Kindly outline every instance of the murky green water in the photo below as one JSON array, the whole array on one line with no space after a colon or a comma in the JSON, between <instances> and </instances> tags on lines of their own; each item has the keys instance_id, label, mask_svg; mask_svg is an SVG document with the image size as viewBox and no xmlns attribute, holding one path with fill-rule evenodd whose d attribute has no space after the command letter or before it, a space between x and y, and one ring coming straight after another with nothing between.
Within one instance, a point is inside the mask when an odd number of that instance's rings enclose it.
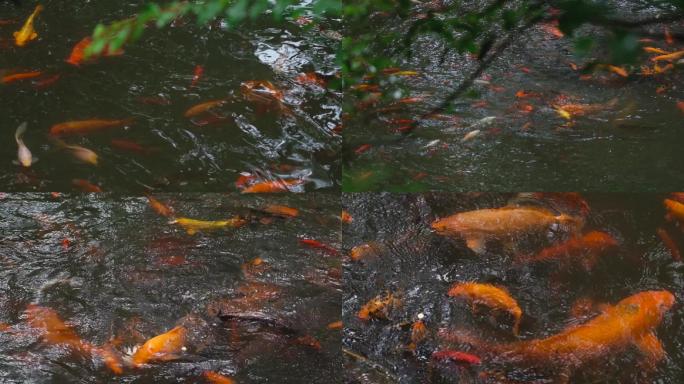
<instances>
[{"instance_id":1,"label":"murky green water","mask_svg":"<svg viewBox=\"0 0 684 384\"><path fill-rule=\"evenodd\" d=\"M14 47L12 36L31 12L34 4L26 1L20 10L5 2L0 5L0 19L8 21L0 26L0 75L41 70L42 77L0 84L0 127L6 143L0 150L0 182L3 191L73 191L72 179L85 179L106 191L137 192L150 188L173 191L235 191L233 183L242 172L256 173L265 178L304 179L306 191L339 186L339 137L331 131L338 123L340 113L339 96L319 86L297 83L299 74L315 71L322 75L334 73L333 54L337 41L314 29L308 30L293 21L277 26L266 20L228 32L221 19L206 27L198 27L191 18L180 20L172 27L160 31L150 28L142 40L125 48L125 54L76 67L65 62L75 44L91 34L95 24L127 18L141 9L144 1L113 2L109 1L74 2L48 1L34 24L39 38L22 48ZM96 152L100 158L98 166L79 163L52 140L48 132L52 125L70 120L134 118L129 126L64 139L70 144L83 146ZM244 98L240 91L241 82L266 79L285 94L283 102L289 113L270 111ZM24 140L39 161L27 170L11 163L17 156L13 137L15 130L23 120L29 124ZM226 98L226 104L206 114L190 119L184 117L185 111L197 103ZM204 68L202 77L192 86L196 65ZM112 141L123 140L131 144L122 148ZM54 83L40 84L58 75ZM335 24L323 23L333 29Z\"/></svg>"},{"instance_id":2,"label":"murky green water","mask_svg":"<svg viewBox=\"0 0 684 384\"><path fill-rule=\"evenodd\" d=\"M191 234L151 210L145 198L95 195L8 194L0 199L0 304L0 381L6 383L123 382L149 383L203 382L202 373L211 369L233 377L240 383L328 383L330 377L340 375L340 331L326 328L329 323L340 320L340 258L302 243L300 239L314 239L333 248L339 245L339 197L322 193L276 199L246 198L235 195L203 194L171 194L156 197L174 208L177 215L206 220L217 220L240 215L249 221L244 227ZM54 345L41 338L41 330L28 326L26 310L31 303L50 308L69 324L84 342L99 346L109 342L125 361L132 349L149 339L193 318L187 327L193 336L176 359L139 368L125 367L122 375L114 376L97 356L83 353L63 344ZM271 204L284 204L299 210L298 218L276 218L257 210ZM257 257L264 262L258 267L244 266ZM219 313L233 313L237 318L220 320Z\"/></svg>"},{"instance_id":3,"label":"murky green water","mask_svg":"<svg viewBox=\"0 0 684 384\"><path fill-rule=\"evenodd\" d=\"M443 237L433 232L429 225L437 218L471 210L504 206L515 196L511 194L345 194L343 205L355 219L343 232L343 249L348 250L363 243L374 243L374 251L361 260L345 263L343 316L345 327L343 347L368 359L364 362L348 357L346 365L352 383L476 382L503 382L483 380L483 374L499 370L507 373L511 382L552 382L553 377L539 372L544 366L523 370L515 364L495 365L485 358L482 365L473 367L450 365L440 367L432 363L430 356L436 350L447 348L474 353L467 344L451 344L436 334L439 328L465 330L494 344L513 341L510 319L505 316L490 317L490 312L481 309L475 316L467 302L446 296L453 282L476 281L504 286L519 303L523 313L519 339L526 340L551 336L570 326L583 323L595 316L596 309L581 313L579 303L615 303L628 296L645 290L668 290L677 297L677 302L655 330L668 356L651 373L638 364L641 356L636 349L607 353L603 361L584 365L570 377L572 383L618 382L625 383L679 383L684 372L682 349L684 341L682 330L684 286L682 261L675 261L656 233L657 227L666 230L680 248L684 241L680 228L665 220L661 194L590 194L585 196L590 208L583 233L595 230L607 232L619 242L618 249L604 254L593 269L569 268L553 262L535 265L515 262L517 255L537 253L542 248L561 241L568 235L557 231L515 239L515 248L504 247L495 241L479 256L467 248L462 240ZM388 313L388 319L359 320L357 314L361 307L372 298L386 292L393 292L402 302ZM411 324L422 313L429 333L413 354L405 349L410 342ZM527 199L526 204L541 202ZM543 206L554 207L546 201Z\"/></svg>"},{"instance_id":4,"label":"murky green water","mask_svg":"<svg viewBox=\"0 0 684 384\"><path fill-rule=\"evenodd\" d=\"M581 81L579 72L570 68L573 63L580 66L594 57L576 58L567 39L559 40L542 27L535 27L518 39L475 83L470 94L458 99L452 113L421 119L477 67L478 61L465 55L449 54L440 62L443 46L433 37L420 38L413 46L413 60L402 60L401 70L416 71L416 76L395 76L394 80L386 79L380 89L389 94L405 86L403 93L397 93L398 98L418 98L409 103L397 101L362 107L345 121L343 189L347 191L399 191L438 190L462 192L485 190L508 191L514 190L659 191L676 189L684 184L678 153L684 143L683 115L676 102L684 98L681 69L654 76L641 75L640 64L652 69L651 54L642 57L626 78L605 70L598 71L590 78ZM678 40L671 46L662 41L662 26L651 27L655 41L645 44L671 51L682 50L684 42ZM574 113L569 121L555 110L558 105L579 104L585 111ZM378 17L375 23L392 30L393 21ZM408 125L403 121L418 121L413 131L397 132ZM357 104L369 91L348 99L351 106ZM479 133L463 141L467 134L475 131ZM602 36L595 31L583 31L591 35ZM515 96L521 90L526 96Z\"/></svg>"}]
</instances>

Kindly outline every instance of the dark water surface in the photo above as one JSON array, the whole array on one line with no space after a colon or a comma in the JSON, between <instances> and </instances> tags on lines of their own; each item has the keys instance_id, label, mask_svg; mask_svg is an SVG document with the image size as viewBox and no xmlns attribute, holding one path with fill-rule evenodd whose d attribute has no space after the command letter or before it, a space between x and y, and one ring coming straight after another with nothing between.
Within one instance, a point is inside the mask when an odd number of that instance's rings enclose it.
<instances>
[{"instance_id":1,"label":"dark water surface","mask_svg":"<svg viewBox=\"0 0 684 384\"><path fill-rule=\"evenodd\" d=\"M141 41L125 46L125 55L106 58L76 67L65 62L75 44L91 34L97 22L109 22L129 17L141 9L145 1L44 1L45 10L34 21L38 39L21 48L15 47L11 34L22 26L36 4L26 1L19 10L6 1L0 5L0 51L0 75L22 72L43 71L42 77L0 85L0 131L6 143L0 150L0 189L4 191L72 191L72 179L86 179L107 191L136 192L151 188L174 191L228 191L236 189L232 184L241 172L257 173L266 178L304 179L304 189L334 188L339 185L339 137L331 131L338 123L340 113L339 96L320 86L297 83L299 74L317 71L321 76L335 73L333 55L337 40L316 28L308 30L291 20L279 26L267 19L229 31L224 21L218 20L208 26L198 27L192 18L180 19L172 27L162 30L149 27ZM48 132L52 125L70 120L134 118L128 126L64 139L68 144L83 146L96 152L100 158L98 166L79 163L52 141ZM240 91L241 83L255 80L269 81L284 93L284 113L247 101ZM29 124L23 140L39 161L28 170L11 163L18 151L13 139L15 130L23 120ZM191 119L184 117L185 110L197 104L224 98L226 103L208 113ZM120 149L111 140L124 140L140 145L142 149ZM195 66L203 66L203 76L191 88ZM42 87L41 82L58 75L58 80ZM334 30L335 21L321 24Z\"/></svg>"},{"instance_id":2,"label":"dark water surface","mask_svg":"<svg viewBox=\"0 0 684 384\"><path fill-rule=\"evenodd\" d=\"M516 39L514 44L477 79L471 90L454 103L453 112L420 119L476 69L478 61L468 56L449 52L440 63L443 46L433 35L420 38L412 45L413 59L398 58L402 70L415 71L415 75L385 77L380 88L387 96L395 93L396 99L373 106L364 105L359 112L349 113L349 120L344 123L344 191L406 191L435 190L461 192L477 191L558 190L578 190L626 192L674 190L684 185L679 152L684 144L684 111L677 109L677 102L684 100L681 68L654 76L642 75L642 68L653 69L652 54L644 54L635 65L624 67L631 73L625 78L606 70L597 70L590 78L580 79L581 73L571 68L602 57L603 50L598 48L585 58L576 56L568 39L559 39L548 32L549 25L536 26ZM684 41L676 41L670 46L663 41L663 26L654 26L648 29L654 40L644 45L675 51L684 49ZM555 107L568 104L581 104L586 113L574 113L570 120L560 116ZM400 23L380 17L372 23L387 31L395 31ZM583 28L577 33L596 37L600 45L604 35L598 31ZM401 120L418 120L416 128L409 132L396 131L408 125ZM368 92L349 98L350 106L357 105ZM625 2L623 9L631 17L636 17L629 5L633 2ZM476 130L480 133L464 142L465 135ZM682 25L675 25L673 30L680 31ZM515 96L521 90L526 96Z\"/></svg>"},{"instance_id":3,"label":"dark water surface","mask_svg":"<svg viewBox=\"0 0 684 384\"><path fill-rule=\"evenodd\" d=\"M340 258L301 243L300 239L314 239L335 248L339 245L339 196L315 192L304 198L295 195L275 200L216 194L177 194L156 196L173 207L179 216L215 221L239 215L248 220L246 226L190 235L150 209L145 198L98 195L3 194L0 200L0 318L0 383L122 382L133 383L205 382L200 375L210 369L235 378L240 383L329 383L329 377L340 375L340 330L328 329L327 325L340 319L341 283ZM41 339L40 331L28 325L25 310L31 303L52 309L71 326L83 342L99 346L108 342L124 357L146 340L171 329L177 324L185 324L192 335L176 360L156 363L140 368L127 367L118 378L108 371L99 358L77 351L63 344L53 345ZM257 210L276 203L299 209L297 218L276 218ZM217 313L236 313L237 319L220 320ZM257 257L264 262L257 268L244 265ZM255 320L243 316L251 315L262 318Z\"/></svg>"},{"instance_id":4,"label":"dark water surface","mask_svg":"<svg viewBox=\"0 0 684 384\"><path fill-rule=\"evenodd\" d=\"M661 195L649 194L616 195L592 194L585 196L591 209L582 232L598 230L608 233L619 242L617 251L606 253L591 271L561 267L553 263L532 266L515 262L515 255L538 252L541 248L562 241L567 234L552 231L537 238L519 238L512 249L493 242L480 257L469 250L462 241L443 237L432 232L429 224L437 218L475 209L502 207L515 195L509 194L365 194L344 194L343 205L355 219L344 231L343 249L347 250L364 243L373 244L374 251L364 259L344 265L345 290L343 306L344 332L342 347L367 359L363 361L350 357L345 360L350 382L357 383L454 383L503 382L482 380L483 374L498 369L507 372L510 382L553 382L548 374L517 370L515 365L493 366L486 360L477 368L439 367L429 363L432 352L444 348L468 351L468 345L452 345L435 335L439 328L466 330L493 343L513 342L509 320L506 316L491 318L485 310L474 316L468 303L445 295L453 282L474 281L504 286L521 306L523 314L519 337L523 340L550 336L571 325L587 321L595 312L577 315L578 303L615 303L637 292L649 290L668 290L676 296L678 302L666 315L655 331L668 356L650 373L638 365L640 354L635 350L609 354L606 361L585 366L571 376L570 383L680 383L684 373L683 337L684 263L675 260L655 232L658 227L666 230L680 248L684 241L680 228L665 221ZM387 292L394 293L402 302L389 312L388 320L361 321L357 316L358 309L372 298ZM410 339L410 324L422 314L428 330L428 337L419 344L415 354L405 351ZM544 205L556 209L558 205L545 200ZM528 205L540 200L524 200Z\"/></svg>"}]
</instances>

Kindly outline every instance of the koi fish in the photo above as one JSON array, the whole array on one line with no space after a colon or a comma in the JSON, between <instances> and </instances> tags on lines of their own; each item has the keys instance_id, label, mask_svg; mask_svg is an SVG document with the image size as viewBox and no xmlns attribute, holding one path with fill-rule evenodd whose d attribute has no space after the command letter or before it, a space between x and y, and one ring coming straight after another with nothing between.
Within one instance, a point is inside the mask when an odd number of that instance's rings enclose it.
<instances>
[{"instance_id":1,"label":"koi fish","mask_svg":"<svg viewBox=\"0 0 684 384\"><path fill-rule=\"evenodd\" d=\"M187 330L184 326L178 326L167 332L154 337L148 340L133 354L132 359L133 364L137 367L153 361L167 361L177 359L180 352L183 351L186 340Z\"/></svg>"},{"instance_id":2,"label":"koi fish","mask_svg":"<svg viewBox=\"0 0 684 384\"><path fill-rule=\"evenodd\" d=\"M38 36L34 29L34 18L45 8L41 5L37 5L34 11L28 18L23 26L20 30L13 33L15 41L15 45L19 47L23 47L29 42L37 38Z\"/></svg>"},{"instance_id":3,"label":"koi fish","mask_svg":"<svg viewBox=\"0 0 684 384\"><path fill-rule=\"evenodd\" d=\"M372 256L377 256L381 251L381 245L376 242L369 242L353 247L350 251L350 257L352 261L358 261L366 259Z\"/></svg>"},{"instance_id":4,"label":"koi fish","mask_svg":"<svg viewBox=\"0 0 684 384\"><path fill-rule=\"evenodd\" d=\"M204 72L204 68L200 65L196 65L195 69L194 70L194 74L189 88L191 88L195 87L198 82L201 78Z\"/></svg>"},{"instance_id":5,"label":"koi fish","mask_svg":"<svg viewBox=\"0 0 684 384\"><path fill-rule=\"evenodd\" d=\"M331 247L316 240L301 238L303 239L299 239L300 244L303 244L313 248L319 249L333 256L335 256L339 253L338 250Z\"/></svg>"},{"instance_id":6,"label":"koi fish","mask_svg":"<svg viewBox=\"0 0 684 384\"><path fill-rule=\"evenodd\" d=\"M200 230L216 230L222 228L237 228L247 223L245 220L237 216L231 219L216 221L211 221L199 220L181 217L173 220L168 223L173 224L177 224L183 227L189 235L193 235Z\"/></svg>"},{"instance_id":7,"label":"koi fish","mask_svg":"<svg viewBox=\"0 0 684 384\"><path fill-rule=\"evenodd\" d=\"M275 87L271 82L254 80L255 81L248 81L242 82L240 88L244 98L249 101L254 102L269 108L275 107L278 111L290 113L289 109L283 104L284 96L283 92Z\"/></svg>"},{"instance_id":8,"label":"koi fish","mask_svg":"<svg viewBox=\"0 0 684 384\"><path fill-rule=\"evenodd\" d=\"M147 195L148 202L151 208L158 214L167 217L171 217L175 214L173 209L160 201L149 195Z\"/></svg>"},{"instance_id":9,"label":"koi fish","mask_svg":"<svg viewBox=\"0 0 684 384\"><path fill-rule=\"evenodd\" d=\"M342 222L346 224L350 224L353 220L353 218L350 213L344 210L342 210L340 218Z\"/></svg>"},{"instance_id":10,"label":"koi fish","mask_svg":"<svg viewBox=\"0 0 684 384\"><path fill-rule=\"evenodd\" d=\"M123 139L112 139L109 144L114 148L118 149L137 153L142 155L146 155L150 154L157 149L151 148L146 148L134 141Z\"/></svg>"},{"instance_id":11,"label":"koi fish","mask_svg":"<svg viewBox=\"0 0 684 384\"><path fill-rule=\"evenodd\" d=\"M80 190L84 192L96 193L100 193L104 191L98 186L89 182L89 181L82 179L73 179L72 184Z\"/></svg>"},{"instance_id":12,"label":"koi fish","mask_svg":"<svg viewBox=\"0 0 684 384\"><path fill-rule=\"evenodd\" d=\"M275 193L286 192L290 191L290 187L299 185L303 183L304 181L300 179L282 179L280 180L276 180L259 182L245 188L241 192L242 194L255 193Z\"/></svg>"},{"instance_id":13,"label":"koi fish","mask_svg":"<svg viewBox=\"0 0 684 384\"><path fill-rule=\"evenodd\" d=\"M388 293L379 295L373 298L361 307L356 316L361 320L367 321L371 318L382 319L387 319L390 311L395 308L401 305L401 301L392 294L388 292Z\"/></svg>"},{"instance_id":14,"label":"koi fish","mask_svg":"<svg viewBox=\"0 0 684 384\"><path fill-rule=\"evenodd\" d=\"M502 310L511 314L514 318L513 333L516 337L519 332L519 326L522 315L522 311L516 300L504 289L490 284L484 284L469 282L465 283L459 283L452 285L448 292L448 297L459 297L467 299L472 303L473 310L474 312L478 303L489 307L495 310Z\"/></svg>"},{"instance_id":15,"label":"koi fish","mask_svg":"<svg viewBox=\"0 0 684 384\"><path fill-rule=\"evenodd\" d=\"M560 244L545 249L533 256L529 257L524 256L518 260L520 261L532 263L556 260L556 261L579 262L587 271L591 270L597 261L597 257L605 252L618 246L618 242L610 235L604 232L598 231L591 231L583 236L572 238Z\"/></svg>"},{"instance_id":16,"label":"koi fish","mask_svg":"<svg viewBox=\"0 0 684 384\"><path fill-rule=\"evenodd\" d=\"M23 141L22 136L25 132L27 128L27 123L23 122L17 129L15 133L15 140L18 146L18 150L17 154L18 164L24 167L30 167L38 159L33 159L30 151Z\"/></svg>"},{"instance_id":17,"label":"koi fish","mask_svg":"<svg viewBox=\"0 0 684 384\"><path fill-rule=\"evenodd\" d=\"M262 210L266 212L275 215L285 217L298 217L299 213L298 209L285 206L281 205L269 205Z\"/></svg>"},{"instance_id":18,"label":"koi fish","mask_svg":"<svg viewBox=\"0 0 684 384\"><path fill-rule=\"evenodd\" d=\"M469 365L477 365L481 364L481 360L478 356L468 353L459 351L451 350L442 350L436 351L431 355L432 360L442 361L449 360L457 363L461 363Z\"/></svg>"},{"instance_id":19,"label":"koi fish","mask_svg":"<svg viewBox=\"0 0 684 384\"><path fill-rule=\"evenodd\" d=\"M463 342L490 353L494 362L527 363L542 367L550 366L561 369L564 373L611 353L623 352L634 346L642 353L648 363L654 364L662 360L667 355L653 330L660 324L665 313L671 309L676 300L673 294L665 290L659 291L644 291L625 298L613 306L605 306L601 314L584 324L572 326L557 334L546 338L521 341L505 344L487 344L470 336L441 330L440 335L450 342Z\"/></svg>"},{"instance_id":20,"label":"koi fish","mask_svg":"<svg viewBox=\"0 0 684 384\"><path fill-rule=\"evenodd\" d=\"M70 145L61 140L55 139L55 143L63 149L69 151L74 158L79 161L96 166L98 165L98 155L93 151L87 148L81 146L75 145Z\"/></svg>"},{"instance_id":21,"label":"koi fish","mask_svg":"<svg viewBox=\"0 0 684 384\"><path fill-rule=\"evenodd\" d=\"M684 221L684 204L674 200L670 199L664 199L664 204L668 212L674 217L680 221Z\"/></svg>"},{"instance_id":22,"label":"koi fish","mask_svg":"<svg viewBox=\"0 0 684 384\"><path fill-rule=\"evenodd\" d=\"M204 371L203 375L207 381L213 384L235 384L234 380L230 378L213 371Z\"/></svg>"},{"instance_id":23,"label":"koi fish","mask_svg":"<svg viewBox=\"0 0 684 384\"><path fill-rule=\"evenodd\" d=\"M661 240L668 249L674 261L681 262L682 260L681 254L677 245L675 242L666 230L662 228L658 228L656 231L657 235L659 236Z\"/></svg>"},{"instance_id":24,"label":"koi fish","mask_svg":"<svg viewBox=\"0 0 684 384\"><path fill-rule=\"evenodd\" d=\"M194 117L226 103L228 101L224 99L214 100L198 104L188 109L183 115L187 118Z\"/></svg>"},{"instance_id":25,"label":"koi fish","mask_svg":"<svg viewBox=\"0 0 684 384\"><path fill-rule=\"evenodd\" d=\"M662 49L654 47L646 46L647 47L643 47L643 50L648 53L650 53L662 55L670 54L671 52L666 51Z\"/></svg>"},{"instance_id":26,"label":"koi fish","mask_svg":"<svg viewBox=\"0 0 684 384\"><path fill-rule=\"evenodd\" d=\"M4 84L8 84L16 81L40 77L43 73L40 71L32 71L30 72L16 73L8 75L3 76L2 81Z\"/></svg>"},{"instance_id":27,"label":"koi fish","mask_svg":"<svg viewBox=\"0 0 684 384\"><path fill-rule=\"evenodd\" d=\"M132 117L127 119L113 120L102 120L98 119L75 121L70 121L53 125L50 130L50 134L55 135L82 135L101 130L130 125L135 121Z\"/></svg>"},{"instance_id":28,"label":"koi fish","mask_svg":"<svg viewBox=\"0 0 684 384\"><path fill-rule=\"evenodd\" d=\"M425 324L422 320L418 320L412 323L411 330L411 337L410 335L411 343L406 347L410 351L415 351L417 345L427 337L427 328Z\"/></svg>"},{"instance_id":29,"label":"koi fish","mask_svg":"<svg viewBox=\"0 0 684 384\"><path fill-rule=\"evenodd\" d=\"M117 56L121 55L125 52L120 48L113 52L109 44L106 45L100 54L91 56L86 59L85 55L85 51L89 48L92 43L92 37L86 37L81 40L74 46L70 55L67 59L66 62L73 65L78 66L86 62L90 62L100 56Z\"/></svg>"},{"instance_id":30,"label":"koi fish","mask_svg":"<svg viewBox=\"0 0 684 384\"><path fill-rule=\"evenodd\" d=\"M547 230L553 226L559 225L561 229L576 231L583 223L578 218L565 214L556 215L550 211L541 208L520 206L507 206L500 208L484 209L458 213L448 217L434 221L431 226L440 235L455 235L464 238L468 247L476 253L483 253L486 241L493 239L514 240L517 236L527 233L536 233Z\"/></svg>"},{"instance_id":31,"label":"koi fish","mask_svg":"<svg viewBox=\"0 0 684 384\"><path fill-rule=\"evenodd\" d=\"M670 62L678 60L682 58L684 58L684 50L679 51L663 55L661 55L651 58L651 61L655 62L662 61L668 61Z\"/></svg>"},{"instance_id":32,"label":"koi fish","mask_svg":"<svg viewBox=\"0 0 684 384\"><path fill-rule=\"evenodd\" d=\"M343 328L343 323L340 319L340 321L336 321L328 324L326 327L328 329L334 330Z\"/></svg>"},{"instance_id":33,"label":"koi fish","mask_svg":"<svg viewBox=\"0 0 684 384\"><path fill-rule=\"evenodd\" d=\"M80 350L88 349L74 330L65 323L54 310L34 304L30 304L25 311L30 327L43 330L42 339L49 344L64 344Z\"/></svg>"}]
</instances>

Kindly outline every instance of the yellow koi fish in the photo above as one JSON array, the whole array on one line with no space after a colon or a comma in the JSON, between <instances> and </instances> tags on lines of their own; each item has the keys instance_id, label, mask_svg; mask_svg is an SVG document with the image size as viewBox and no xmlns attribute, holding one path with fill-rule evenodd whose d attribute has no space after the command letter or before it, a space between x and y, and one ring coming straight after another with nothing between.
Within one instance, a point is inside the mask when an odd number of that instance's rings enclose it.
<instances>
[{"instance_id":1,"label":"yellow koi fish","mask_svg":"<svg viewBox=\"0 0 684 384\"><path fill-rule=\"evenodd\" d=\"M231 219L216 221L211 221L199 220L181 217L173 220L168 223L173 224L177 224L181 226L186 230L188 234L193 235L200 230L214 230L222 228L236 228L246 224L245 220L237 216Z\"/></svg>"},{"instance_id":2,"label":"yellow koi fish","mask_svg":"<svg viewBox=\"0 0 684 384\"><path fill-rule=\"evenodd\" d=\"M32 40L36 39L38 36L34 29L33 25L35 17L44 9L42 5L37 5L33 13L29 17L21 29L13 34L15 41L16 46L22 47Z\"/></svg>"}]
</instances>

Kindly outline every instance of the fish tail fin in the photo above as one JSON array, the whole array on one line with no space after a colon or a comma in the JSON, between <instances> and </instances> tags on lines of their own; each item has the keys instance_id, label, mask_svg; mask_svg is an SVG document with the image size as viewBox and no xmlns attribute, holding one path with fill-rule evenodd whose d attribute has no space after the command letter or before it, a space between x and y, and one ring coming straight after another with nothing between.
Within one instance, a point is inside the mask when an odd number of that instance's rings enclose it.
<instances>
[{"instance_id":1,"label":"fish tail fin","mask_svg":"<svg viewBox=\"0 0 684 384\"><path fill-rule=\"evenodd\" d=\"M13 33L13 37L16 39L18 37L19 33L20 32L16 31L14 32Z\"/></svg>"},{"instance_id":2,"label":"fish tail fin","mask_svg":"<svg viewBox=\"0 0 684 384\"><path fill-rule=\"evenodd\" d=\"M27 122L22 122L18 127L15 133L15 139L17 142L21 141L21 139L24 133L26 132L27 128Z\"/></svg>"},{"instance_id":3,"label":"fish tail fin","mask_svg":"<svg viewBox=\"0 0 684 384\"><path fill-rule=\"evenodd\" d=\"M44 10L44 6L40 4L38 4L35 9L34 12L34 14L38 14L40 12Z\"/></svg>"},{"instance_id":4,"label":"fish tail fin","mask_svg":"<svg viewBox=\"0 0 684 384\"><path fill-rule=\"evenodd\" d=\"M518 337L519 335L519 330L521 319L521 317L520 316L516 316L512 331L514 336Z\"/></svg>"}]
</instances>

